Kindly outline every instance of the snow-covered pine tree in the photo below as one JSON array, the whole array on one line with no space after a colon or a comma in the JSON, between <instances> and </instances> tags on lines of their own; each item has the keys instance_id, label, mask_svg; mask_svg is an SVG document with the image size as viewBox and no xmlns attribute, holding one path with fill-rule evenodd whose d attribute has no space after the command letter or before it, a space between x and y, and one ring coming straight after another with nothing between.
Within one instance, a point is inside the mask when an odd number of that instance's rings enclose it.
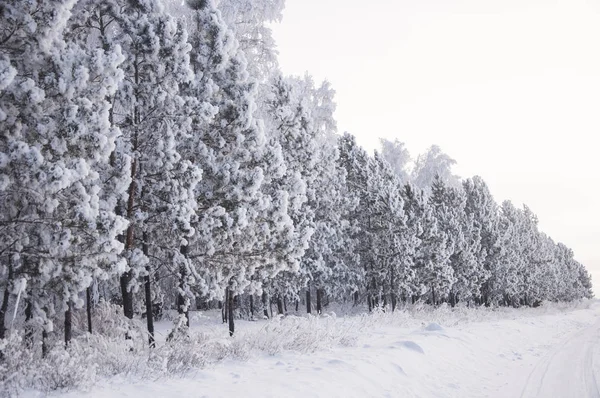
<instances>
[{"instance_id":1,"label":"snow-covered pine tree","mask_svg":"<svg viewBox=\"0 0 600 398\"><path fill-rule=\"evenodd\" d=\"M433 208L438 224L448 237L447 243L450 254L450 263L453 269L455 280L449 296L450 303L453 307L459 300L468 301L479 296L482 279L486 276L477 257L480 253L480 236L478 228L474 225L473 218L465 213L465 196L462 190L446 185L440 176L435 176L429 199L429 203Z\"/></svg>"},{"instance_id":2,"label":"snow-covered pine tree","mask_svg":"<svg viewBox=\"0 0 600 398\"><path fill-rule=\"evenodd\" d=\"M312 79L308 74L302 79L293 80L310 118L310 123L307 127L311 130L317 148L315 152L316 161L313 173L317 175L308 186L308 205L314 212L314 232L310 240L308 250L303 258L300 272L304 282L308 284L307 294L310 294L310 286L314 286L316 293L316 308L318 313L322 312L325 292L331 298L342 298L354 292L362 275L356 256L347 252L353 247L352 228L350 215L357 203L347 196L346 170L338 165L339 152L337 148L336 124L333 114L335 110L334 92L326 81L316 88Z\"/></svg>"},{"instance_id":3,"label":"snow-covered pine tree","mask_svg":"<svg viewBox=\"0 0 600 398\"><path fill-rule=\"evenodd\" d=\"M370 229L373 236L373 263L366 277L371 281L369 288L371 297L375 298L375 303L386 307L388 296L393 311L397 305L398 297L404 291L403 287L414 277L411 266L411 262L407 261L407 255L414 254L415 245L416 241L409 235L411 231L407 226L407 220L404 213L404 204L401 194L402 186L398 176L389 164L379 153L375 152L371 165L369 178L370 212Z\"/></svg>"},{"instance_id":4,"label":"snow-covered pine tree","mask_svg":"<svg viewBox=\"0 0 600 398\"><path fill-rule=\"evenodd\" d=\"M287 79L277 75L272 81L271 94L265 99L265 124L273 142L281 147L285 168L285 174L277 182L280 188L286 190L292 200L290 208L290 216L303 248L307 250L309 240L315 229L315 207L317 198L316 183L318 177L319 155L319 148L317 140L317 132L314 127L309 110L308 98L302 96L301 87L302 82L296 79ZM310 278L305 269L305 264L298 264L298 268L284 272L275 277L270 286L271 293L279 300L286 298L297 300L299 291Z\"/></svg>"},{"instance_id":5,"label":"snow-covered pine tree","mask_svg":"<svg viewBox=\"0 0 600 398\"><path fill-rule=\"evenodd\" d=\"M248 62L248 70L258 81L263 81L278 70L278 65L276 45L270 25L276 22L280 22L285 4L285 0L218 0L217 5L226 24L232 29Z\"/></svg>"},{"instance_id":6,"label":"snow-covered pine tree","mask_svg":"<svg viewBox=\"0 0 600 398\"><path fill-rule=\"evenodd\" d=\"M247 63L232 31L227 27L213 1L188 1L193 14L193 23L190 23L191 61L199 86L210 94L209 102L215 110L209 123L195 123L193 129L198 149L195 161L203 170L203 177L196 191L198 207L195 235L189 244L188 258L192 261L199 292L207 298L222 297L227 288L234 295L256 288L258 274L275 275L287 266L299 252L297 247L291 248L285 239L276 238L276 232L291 233L289 220L285 216L288 204L284 195L268 196L262 189L266 172L278 173L281 166L278 150L267 142L262 129L255 117L256 87L246 69ZM229 308L230 332L233 333L233 311ZM283 257L287 257L286 262L279 262Z\"/></svg>"},{"instance_id":7,"label":"snow-covered pine tree","mask_svg":"<svg viewBox=\"0 0 600 398\"><path fill-rule=\"evenodd\" d=\"M412 234L416 234L418 245L415 251L414 262L415 281L410 288L414 291L413 302L418 299L424 298L433 304L446 300L455 281L454 272L450 263L450 253L448 241L448 234L442 230L435 215L434 208L426 201L424 192L418 190L410 184L406 184L403 191L404 209L407 219L407 226Z\"/></svg>"},{"instance_id":8,"label":"snow-covered pine tree","mask_svg":"<svg viewBox=\"0 0 600 398\"><path fill-rule=\"evenodd\" d=\"M177 262L181 246L193 232L190 222L196 207L194 188L200 177L199 168L179 153L188 137L188 115L181 111L186 103L179 91L180 85L190 81L192 74L189 63L187 36L183 26L167 14L158 0L139 2L104 0L81 7L80 28L88 31L87 42L105 51L110 48L121 48L125 56L122 67L124 79L112 101L114 105L111 120L122 132L111 160L114 168L124 167L130 171L131 180L125 198L116 208L129 219L129 224L124 239L128 268L121 274L120 284L125 316L132 318L134 313L133 293L140 285L140 277L144 277L145 307L151 345L153 341L153 296L151 289L152 274L158 262L170 266Z\"/></svg>"},{"instance_id":9,"label":"snow-covered pine tree","mask_svg":"<svg viewBox=\"0 0 600 398\"><path fill-rule=\"evenodd\" d=\"M496 274L492 278L497 281L495 292L492 296L492 302L499 302L506 305L518 306L520 290L521 284L522 270L525 266L523 259L521 255L522 250L519 235L522 228L522 218L519 210L509 201L504 201L501 206L501 212L499 216L498 232L499 234L498 238L497 267L492 271Z\"/></svg>"},{"instance_id":10,"label":"snow-covered pine tree","mask_svg":"<svg viewBox=\"0 0 600 398\"><path fill-rule=\"evenodd\" d=\"M351 236L353 243L353 250L354 256L357 256L361 268L365 274L370 266L373 256L373 239L371 231L369 227L370 218L369 216L370 208L368 184L369 182L369 169L371 160L365 150L358 145L354 136L344 133L339 139L338 149L340 153L338 161L341 167L346 170L346 178L347 194L348 198L356 202L356 207L349 214L349 219L352 220L354 233ZM366 293L368 281L364 277L355 290L355 303L357 303L360 295ZM369 297L366 296L370 310L372 306L372 302Z\"/></svg>"},{"instance_id":11,"label":"snow-covered pine tree","mask_svg":"<svg viewBox=\"0 0 600 398\"><path fill-rule=\"evenodd\" d=\"M498 243L499 235L498 228L499 214L498 207L491 194L486 184L481 177L477 176L463 181L463 189L466 196L465 211L467 215L473 218L474 226L480 231L481 239L481 251L476 257L480 259L481 263L481 267L488 276L482 281L481 292L481 299L486 305L490 305L491 296L495 288L495 282L497 263Z\"/></svg>"},{"instance_id":12,"label":"snow-covered pine tree","mask_svg":"<svg viewBox=\"0 0 600 398\"><path fill-rule=\"evenodd\" d=\"M71 14L73 1L54 1L45 3L23 2L3 5L0 10L3 33L2 59L11 63L3 74L0 102L0 124L4 132L1 143L0 180L1 214L9 228L2 229L11 236L2 236L7 245L0 250L6 257L7 272L10 276L5 288L22 290L25 283L14 285L17 278L28 278L28 318L34 317L44 324L44 336L51 328L51 320L46 317L54 312L53 297L58 298L59 310L65 310L65 341L70 341L70 308L84 305L78 294L89 286L93 278L105 278L120 266L117 255L123 248L117 237L126 226L125 220L115 214L114 204L127 183L127 178L113 181L113 192L103 192L105 175L118 131L112 128L109 119L110 104L104 99L114 93L121 76L117 68L121 60L118 54L90 50L74 41L65 41L63 35Z\"/></svg>"}]
</instances>

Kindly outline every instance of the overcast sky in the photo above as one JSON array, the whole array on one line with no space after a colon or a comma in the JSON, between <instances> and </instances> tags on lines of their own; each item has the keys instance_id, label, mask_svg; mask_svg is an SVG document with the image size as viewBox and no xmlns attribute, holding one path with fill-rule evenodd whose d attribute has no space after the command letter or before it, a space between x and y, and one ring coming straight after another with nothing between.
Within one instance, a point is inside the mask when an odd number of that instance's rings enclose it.
<instances>
[{"instance_id":1,"label":"overcast sky","mask_svg":"<svg viewBox=\"0 0 600 398\"><path fill-rule=\"evenodd\" d=\"M414 157L433 143L458 161L455 172L463 177L481 174L499 203L508 198L518 205L525 203L539 216L541 230L573 249L578 260L584 263L593 275L594 283L600 286L600 174L599 137L600 127L600 0L287 0L283 22L273 28L280 53L280 64L285 74L303 74L306 70L318 80L328 79L336 90L338 127L355 135L360 143L369 150L377 148L379 136L404 141Z\"/></svg>"}]
</instances>

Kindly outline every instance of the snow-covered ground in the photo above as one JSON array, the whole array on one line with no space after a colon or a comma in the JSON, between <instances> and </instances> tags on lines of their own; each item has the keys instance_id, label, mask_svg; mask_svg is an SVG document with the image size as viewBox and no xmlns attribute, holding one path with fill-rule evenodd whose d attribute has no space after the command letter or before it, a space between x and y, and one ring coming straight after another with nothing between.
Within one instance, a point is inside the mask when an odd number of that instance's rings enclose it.
<instances>
[{"instance_id":1,"label":"snow-covered ground","mask_svg":"<svg viewBox=\"0 0 600 398\"><path fill-rule=\"evenodd\" d=\"M145 397L351 397L599 397L600 367L600 302L591 301L577 306L564 307L550 306L534 309L506 309L488 310L450 309L401 311L393 315L383 314L350 318L328 317L312 320L315 334L322 333L323 340L335 333L337 342L345 340L339 336L345 333L352 337L344 344L307 349L310 353L275 347L269 355L264 349L252 352L246 361L226 359L207 368L176 378L162 378L158 380L134 380L123 378L105 380L86 393L75 391L60 395L66 397ZM305 319L291 317L274 322L237 322L238 339L264 335L273 340L288 338L306 340L301 329L307 326ZM195 324L197 329L208 328L206 320ZM169 325L163 322L159 328L164 336ZM311 341L297 344L299 348ZM27 396L39 396L31 391Z\"/></svg>"}]
</instances>

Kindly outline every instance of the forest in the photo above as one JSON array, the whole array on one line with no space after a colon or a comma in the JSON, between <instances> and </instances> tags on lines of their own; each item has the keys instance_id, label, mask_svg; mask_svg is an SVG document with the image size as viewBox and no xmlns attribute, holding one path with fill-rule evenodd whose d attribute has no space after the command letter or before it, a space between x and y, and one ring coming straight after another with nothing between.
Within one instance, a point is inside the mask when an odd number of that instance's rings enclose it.
<instances>
[{"instance_id":1,"label":"forest","mask_svg":"<svg viewBox=\"0 0 600 398\"><path fill-rule=\"evenodd\" d=\"M269 26L281 20L285 0L1 0L0 15L0 372L19 367L15 352L37 359L68 348L79 338L102 331L95 314L110 308L126 326L130 320L143 319L147 330L119 329L123 340L143 339L150 348L155 346L154 323L168 311L176 311L172 336L190 326L190 311L220 309L232 336L238 319L255 319L293 312L320 314L328 303L350 303L367 311L394 311L399 306L416 303L456 306L538 306L545 301L566 302L592 297L590 275L571 250L540 231L534 211L507 201L497 204L482 177L460 178L451 172L456 161L434 145L413 160L402 141L381 139L380 150L369 154L350 133L336 131L334 90L328 82L315 82L311 76L285 76L278 67L276 46Z\"/></svg>"}]
</instances>

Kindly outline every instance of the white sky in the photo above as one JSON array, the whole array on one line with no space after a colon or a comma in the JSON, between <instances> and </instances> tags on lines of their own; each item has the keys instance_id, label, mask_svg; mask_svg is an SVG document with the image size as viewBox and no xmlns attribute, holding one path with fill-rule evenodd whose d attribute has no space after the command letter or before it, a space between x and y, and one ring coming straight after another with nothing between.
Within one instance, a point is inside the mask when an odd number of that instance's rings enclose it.
<instances>
[{"instance_id":1,"label":"white sky","mask_svg":"<svg viewBox=\"0 0 600 398\"><path fill-rule=\"evenodd\" d=\"M509 199L517 205L526 204L539 216L541 230L573 249L578 260L584 263L593 275L594 283L600 286L600 255L598 250L600 218L600 158L597 154L600 128L600 0L287 0L283 22L273 27L280 54L280 64L285 74L303 74L306 70L318 80L328 79L336 90L338 128L355 135L361 145L370 150L377 148L379 137L396 138L406 143L413 157L434 143L459 162L455 172L464 177L482 175L498 202Z\"/></svg>"}]
</instances>

